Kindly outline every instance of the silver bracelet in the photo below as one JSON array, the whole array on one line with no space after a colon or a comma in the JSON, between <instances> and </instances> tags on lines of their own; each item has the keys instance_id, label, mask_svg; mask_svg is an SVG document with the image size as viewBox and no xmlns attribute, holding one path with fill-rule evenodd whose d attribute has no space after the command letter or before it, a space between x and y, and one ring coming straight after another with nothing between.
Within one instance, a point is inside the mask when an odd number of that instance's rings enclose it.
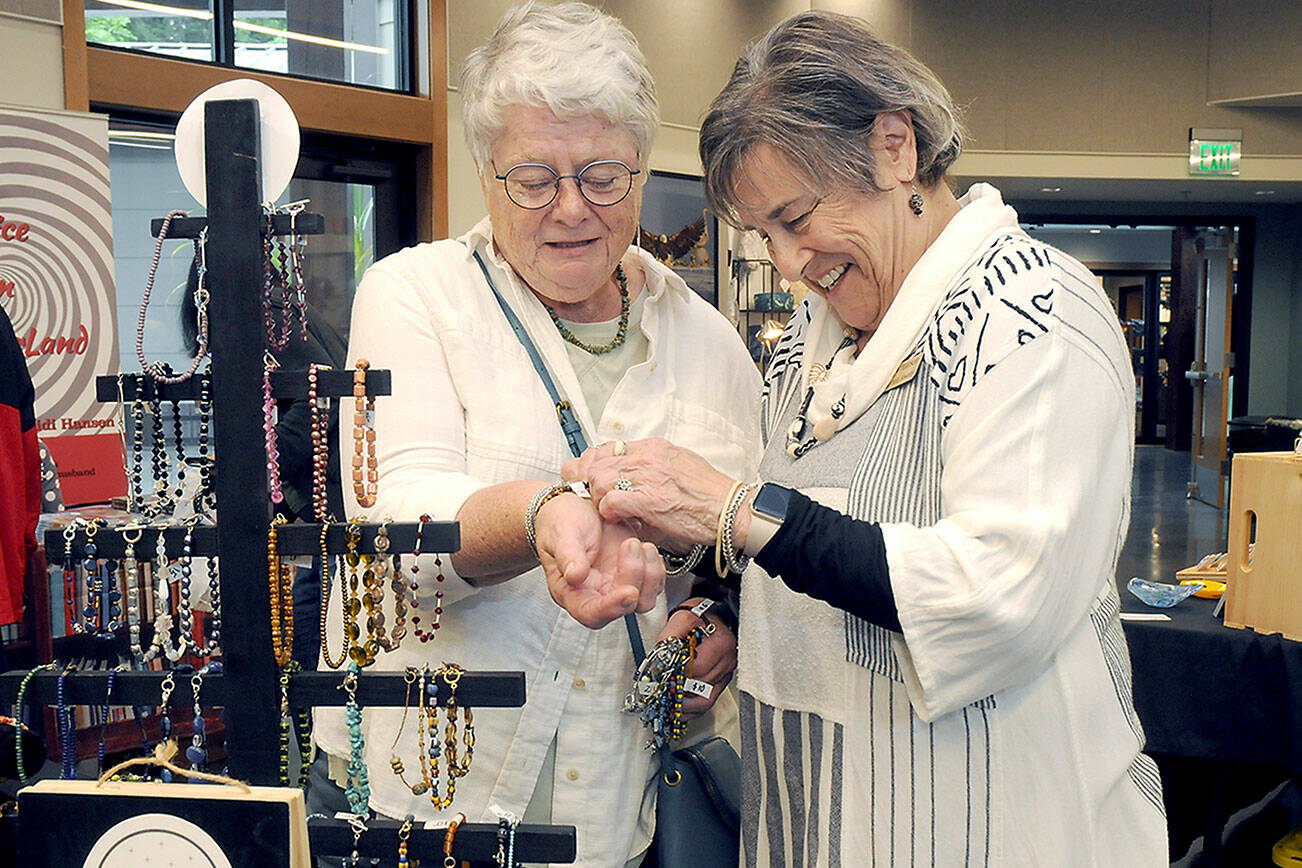
<instances>
[{"instance_id":1,"label":"silver bracelet","mask_svg":"<svg viewBox=\"0 0 1302 868\"><path fill-rule=\"evenodd\" d=\"M706 548L705 544L694 544L687 554L679 556L660 548L660 554L666 566L666 578L673 578L681 576L695 569L703 558Z\"/></svg>"},{"instance_id":2,"label":"silver bracelet","mask_svg":"<svg viewBox=\"0 0 1302 868\"><path fill-rule=\"evenodd\" d=\"M559 483L540 489L531 500L526 510L525 517L525 529L527 541L534 556L539 557L536 545L536 520L538 511L551 499L565 493L573 493L586 499L590 497L586 485L580 481L566 483Z\"/></svg>"},{"instance_id":3,"label":"silver bracelet","mask_svg":"<svg viewBox=\"0 0 1302 868\"><path fill-rule=\"evenodd\" d=\"M742 554L740 549L734 549L732 544L733 530L737 514L741 506L754 486L748 485L742 485L737 490L724 515L721 539L724 560L728 568L732 573L739 574L743 573L749 564L750 558Z\"/></svg>"}]
</instances>

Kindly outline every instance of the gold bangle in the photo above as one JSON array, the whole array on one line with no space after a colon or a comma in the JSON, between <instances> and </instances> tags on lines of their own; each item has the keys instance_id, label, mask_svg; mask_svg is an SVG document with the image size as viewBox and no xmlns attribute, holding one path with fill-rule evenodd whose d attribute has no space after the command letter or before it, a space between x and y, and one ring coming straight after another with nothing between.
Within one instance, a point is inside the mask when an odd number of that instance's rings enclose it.
<instances>
[{"instance_id":1,"label":"gold bangle","mask_svg":"<svg viewBox=\"0 0 1302 868\"><path fill-rule=\"evenodd\" d=\"M717 520L716 535L715 566L718 577L722 579L726 577L728 573L725 549L725 545L731 545L731 539L725 541L724 537L726 521L732 503L738 491L744 484L740 481L736 481L732 486Z\"/></svg>"}]
</instances>

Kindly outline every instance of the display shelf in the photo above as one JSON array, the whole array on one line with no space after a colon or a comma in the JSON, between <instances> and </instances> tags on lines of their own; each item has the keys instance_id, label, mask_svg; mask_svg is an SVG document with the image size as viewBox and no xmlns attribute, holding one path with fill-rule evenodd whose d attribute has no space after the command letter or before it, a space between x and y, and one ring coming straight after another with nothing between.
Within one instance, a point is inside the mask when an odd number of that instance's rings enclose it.
<instances>
[{"instance_id":1,"label":"display shelf","mask_svg":"<svg viewBox=\"0 0 1302 868\"><path fill-rule=\"evenodd\" d=\"M456 696L458 706L471 708L518 707L525 701L525 673L516 671L465 671L458 684ZM112 700L113 705L158 705L163 682L170 673L173 677L172 706L192 704L191 671L152 671L119 671L115 677ZM299 672L290 679L289 692L291 704L297 706L343 706L347 699L341 686L344 675L342 671ZM357 701L360 706L402 706L409 696L409 687L402 672L374 672L363 669L357 683ZM65 699L71 705L102 706L107 692L108 671L70 672L64 681ZM224 673L203 675L201 686L201 699L204 707L237 707L244 700L244 684ZM58 671L41 672L31 680L25 695L25 702L52 706L57 700ZM0 675L0 697L11 703L26 672L11 672ZM444 680L439 683L437 703L445 705L450 692Z\"/></svg>"},{"instance_id":2,"label":"display shelf","mask_svg":"<svg viewBox=\"0 0 1302 868\"><path fill-rule=\"evenodd\" d=\"M116 375L101 375L96 377L96 400L105 403L144 401L197 401L205 385L210 394L212 389L211 374L197 374L180 383L160 383L147 375L139 373L125 373ZM323 398L354 397L354 371L349 369L318 368L317 396ZM273 393L278 399L304 399L308 397L307 371L274 371L271 377ZM365 386L367 397L379 397L391 394L391 376L388 370L367 370Z\"/></svg>"},{"instance_id":3,"label":"display shelf","mask_svg":"<svg viewBox=\"0 0 1302 868\"><path fill-rule=\"evenodd\" d=\"M296 215L281 213L273 215L273 234L284 236L293 234L304 235L320 235L325 233L324 215L315 213L302 212ZM208 225L208 217L202 216L190 217L174 217L169 226L168 239L195 239ZM150 224L150 235L156 238L162 228L165 218L152 218Z\"/></svg>"},{"instance_id":4,"label":"display shelf","mask_svg":"<svg viewBox=\"0 0 1302 868\"><path fill-rule=\"evenodd\" d=\"M455 522L432 522L388 523L387 530L390 545L389 554L408 555L414 550L418 527L421 534L421 554L450 553L460 548L459 524ZM278 548L281 556L318 555L321 549L321 524L296 522L278 528ZM126 549L121 527L99 528L94 538L99 558L104 559L121 559ZM218 527L214 525L197 525L191 533L191 556L210 557L218 554L220 549ZM153 554L160 528L146 525L140 529L140 537L134 546L137 560L148 562ZM62 563L70 541L64 537L65 527L46 531L44 539L46 550L54 554L54 564ZM165 551L175 554L181 553L187 528L180 525L162 527ZM375 537L382 523L360 524L362 534L355 549L360 555L375 554ZM326 539L327 550L335 553L344 552L347 522L338 522L330 524ZM71 535L71 554L80 563L86 540L85 531L78 527ZM265 542L266 530L264 526L261 536Z\"/></svg>"},{"instance_id":5,"label":"display shelf","mask_svg":"<svg viewBox=\"0 0 1302 868\"><path fill-rule=\"evenodd\" d=\"M539 863L571 863L576 857L576 835L574 826L519 824L515 838L516 862ZM458 864L465 861L492 863L498 847L498 824L468 822L460 825L455 834L451 855ZM314 855L347 856L354 850L354 832L347 821L329 818L309 820L308 827L311 848ZM375 819L367 823L367 830L356 839L356 849L361 857L387 860L395 858L401 821ZM445 832L444 828L428 828L419 823L414 825L409 838L410 859L428 860L433 865L441 855Z\"/></svg>"}]
</instances>

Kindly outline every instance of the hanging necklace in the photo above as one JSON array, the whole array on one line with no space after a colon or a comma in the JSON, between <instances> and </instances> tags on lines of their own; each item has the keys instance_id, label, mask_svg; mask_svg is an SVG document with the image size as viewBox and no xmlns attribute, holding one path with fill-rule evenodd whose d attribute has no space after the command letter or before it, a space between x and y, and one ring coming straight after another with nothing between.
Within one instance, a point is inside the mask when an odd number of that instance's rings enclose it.
<instances>
[{"instance_id":1,"label":"hanging necklace","mask_svg":"<svg viewBox=\"0 0 1302 868\"><path fill-rule=\"evenodd\" d=\"M544 306L552 321L565 341L593 355L599 355L609 353L622 345L626 338L630 307L630 300L627 288L627 279L621 264L616 264L615 275L618 282L621 301L621 310L616 334L612 340L600 346L592 346L578 339L562 322L551 306Z\"/></svg>"}]
</instances>

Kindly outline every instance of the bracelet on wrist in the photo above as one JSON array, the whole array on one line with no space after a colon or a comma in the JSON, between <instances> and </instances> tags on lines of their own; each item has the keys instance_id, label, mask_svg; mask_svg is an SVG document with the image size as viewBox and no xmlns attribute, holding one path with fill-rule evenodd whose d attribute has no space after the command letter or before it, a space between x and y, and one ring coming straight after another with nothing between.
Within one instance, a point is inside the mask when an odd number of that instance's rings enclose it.
<instances>
[{"instance_id":1,"label":"bracelet on wrist","mask_svg":"<svg viewBox=\"0 0 1302 868\"><path fill-rule=\"evenodd\" d=\"M559 483L540 489L532 498L526 510L525 517L525 528L526 536L530 549L534 556L538 557L536 537L536 524L537 514L546 503L558 496L565 493L572 493L585 498L589 497L586 487L583 482L572 482L568 483Z\"/></svg>"},{"instance_id":2,"label":"bracelet on wrist","mask_svg":"<svg viewBox=\"0 0 1302 868\"><path fill-rule=\"evenodd\" d=\"M737 514L750 491L752 486L737 481L730 492L727 505L720 514L716 536L715 568L719 578L726 578L729 571L739 574L744 572L749 563L749 559L733 546L733 530Z\"/></svg>"},{"instance_id":3,"label":"bracelet on wrist","mask_svg":"<svg viewBox=\"0 0 1302 868\"><path fill-rule=\"evenodd\" d=\"M681 604L668 611L667 620L679 612L690 612L703 622L706 636L711 635L717 630L717 626L704 615L716 606L716 601L709 599L705 599L693 605Z\"/></svg>"},{"instance_id":4,"label":"bracelet on wrist","mask_svg":"<svg viewBox=\"0 0 1302 868\"><path fill-rule=\"evenodd\" d=\"M673 578L681 576L695 569L703 558L706 548L705 544L696 544L685 555L679 556L663 549L659 550L666 567L666 578Z\"/></svg>"}]
</instances>

